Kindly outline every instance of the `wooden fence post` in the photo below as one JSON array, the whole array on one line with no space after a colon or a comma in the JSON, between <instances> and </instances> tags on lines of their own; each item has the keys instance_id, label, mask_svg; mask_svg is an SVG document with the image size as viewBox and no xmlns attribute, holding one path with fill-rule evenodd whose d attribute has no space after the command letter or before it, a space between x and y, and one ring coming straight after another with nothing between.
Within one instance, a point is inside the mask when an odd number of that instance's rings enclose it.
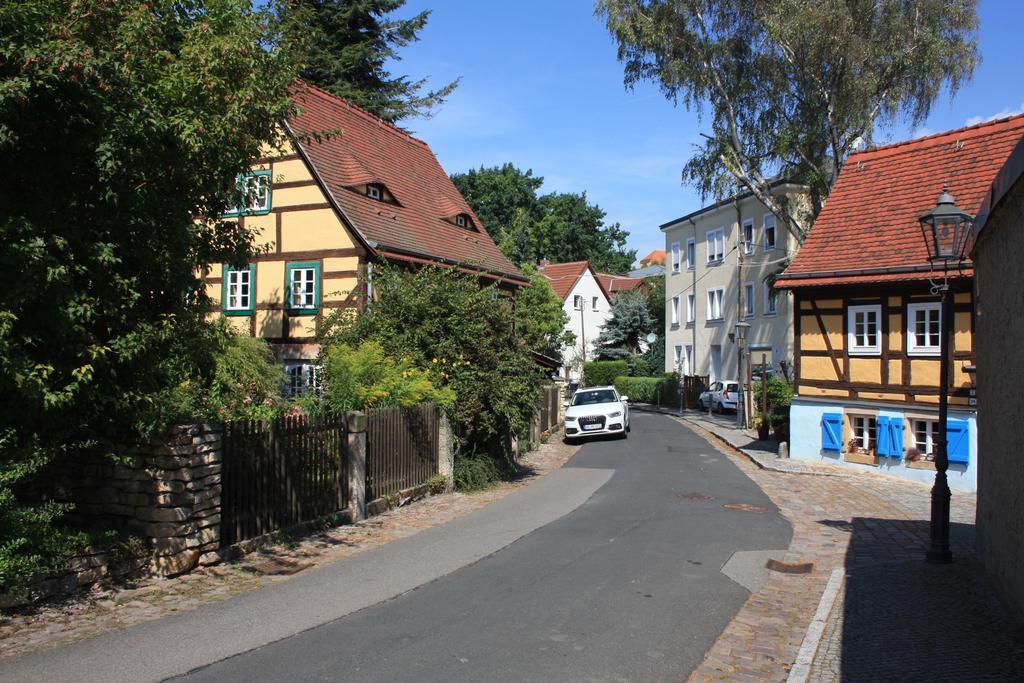
<instances>
[{"instance_id":1,"label":"wooden fence post","mask_svg":"<svg viewBox=\"0 0 1024 683\"><path fill-rule=\"evenodd\" d=\"M345 424L346 428L344 461L346 466L349 491L349 504L351 509L353 522L366 519L366 487L367 417L365 413L360 411L352 411L345 414Z\"/></svg>"}]
</instances>

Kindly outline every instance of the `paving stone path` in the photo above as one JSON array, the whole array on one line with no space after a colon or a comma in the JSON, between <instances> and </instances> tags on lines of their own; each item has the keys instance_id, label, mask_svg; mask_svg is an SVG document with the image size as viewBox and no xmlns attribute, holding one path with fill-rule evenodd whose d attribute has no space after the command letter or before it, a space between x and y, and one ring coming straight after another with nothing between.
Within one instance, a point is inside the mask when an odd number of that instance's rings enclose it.
<instances>
[{"instance_id":1,"label":"paving stone path","mask_svg":"<svg viewBox=\"0 0 1024 683\"><path fill-rule=\"evenodd\" d=\"M470 494L455 493L429 497L353 525L337 527L284 544L271 546L236 561L201 569L174 579L148 577L124 584L97 584L89 592L11 612L0 613L0 659L14 658L33 651L51 648L156 619L283 581L308 568L336 561L457 518L505 496L565 463L579 449L556 439L524 457L522 478L482 492Z\"/></svg>"}]
</instances>

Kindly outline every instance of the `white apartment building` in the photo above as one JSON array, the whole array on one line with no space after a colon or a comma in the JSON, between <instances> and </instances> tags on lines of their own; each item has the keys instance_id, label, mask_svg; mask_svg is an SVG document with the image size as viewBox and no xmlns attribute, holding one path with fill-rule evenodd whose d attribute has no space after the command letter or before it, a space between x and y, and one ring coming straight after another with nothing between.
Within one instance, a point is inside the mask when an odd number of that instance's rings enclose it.
<instances>
[{"instance_id":1,"label":"white apartment building","mask_svg":"<svg viewBox=\"0 0 1024 683\"><path fill-rule=\"evenodd\" d=\"M764 279L779 269L785 259L795 254L799 244L779 220L750 192L700 209L660 226L665 236L666 252L665 276L666 280L666 371L709 376L710 381L738 379L739 367L738 346L735 341L735 324L741 320L750 324L747 343L752 364L759 365L763 356L777 374L783 362L791 365L793 358L793 337L791 299L788 293L771 291ZM805 201L806 193L802 186L778 183L773 189L774 194L784 194L797 201Z\"/></svg>"}]
</instances>

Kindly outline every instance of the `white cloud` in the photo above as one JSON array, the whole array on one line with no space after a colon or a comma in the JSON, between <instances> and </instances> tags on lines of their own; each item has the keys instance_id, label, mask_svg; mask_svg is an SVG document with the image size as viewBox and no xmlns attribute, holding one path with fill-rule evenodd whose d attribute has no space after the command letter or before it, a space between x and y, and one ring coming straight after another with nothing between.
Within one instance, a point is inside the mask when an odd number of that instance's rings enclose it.
<instances>
[{"instance_id":1,"label":"white cloud","mask_svg":"<svg viewBox=\"0 0 1024 683\"><path fill-rule=\"evenodd\" d=\"M931 135L937 132L925 126L922 126L917 128L912 132L911 137L913 139L917 139Z\"/></svg>"},{"instance_id":2,"label":"white cloud","mask_svg":"<svg viewBox=\"0 0 1024 683\"><path fill-rule=\"evenodd\" d=\"M1012 109L1008 107L990 116L976 116L968 118L965 123L966 126L973 126L985 122L1004 118L1024 113L1024 101L1018 108Z\"/></svg>"}]
</instances>

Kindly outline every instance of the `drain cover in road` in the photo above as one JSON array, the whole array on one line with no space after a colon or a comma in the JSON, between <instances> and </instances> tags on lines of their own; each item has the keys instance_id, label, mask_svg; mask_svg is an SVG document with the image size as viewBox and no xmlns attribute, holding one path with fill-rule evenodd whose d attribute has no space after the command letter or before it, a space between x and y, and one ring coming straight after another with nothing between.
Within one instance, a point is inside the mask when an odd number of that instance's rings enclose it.
<instances>
[{"instance_id":1,"label":"drain cover in road","mask_svg":"<svg viewBox=\"0 0 1024 683\"><path fill-rule=\"evenodd\" d=\"M676 498L681 500L694 501L708 501L713 500L713 497L708 495L696 492L693 492L685 494L676 494Z\"/></svg>"},{"instance_id":2,"label":"drain cover in road","mask_svg":"<svg viewBox=\"0 0 1024 683\"><path fill-rule=\"evenodd\" d=\"M765 564L766 568L773 571L791 574L803 574L810 573L813 568L813 563L787 563L772 559L768 559Z\"/></svg>"},{"instance_id":3,"label":"drain cover in road","mask_svg":"<svg viewBox=\"0 0 1024 683\"><path fill-rule=\"evenodd\" d=\"M723 505L724 508L732 510L745 511L743 512L761 513L766 512L766 508L760 506L744 503L728 503Z\"/></svg>"}]
</instances>

